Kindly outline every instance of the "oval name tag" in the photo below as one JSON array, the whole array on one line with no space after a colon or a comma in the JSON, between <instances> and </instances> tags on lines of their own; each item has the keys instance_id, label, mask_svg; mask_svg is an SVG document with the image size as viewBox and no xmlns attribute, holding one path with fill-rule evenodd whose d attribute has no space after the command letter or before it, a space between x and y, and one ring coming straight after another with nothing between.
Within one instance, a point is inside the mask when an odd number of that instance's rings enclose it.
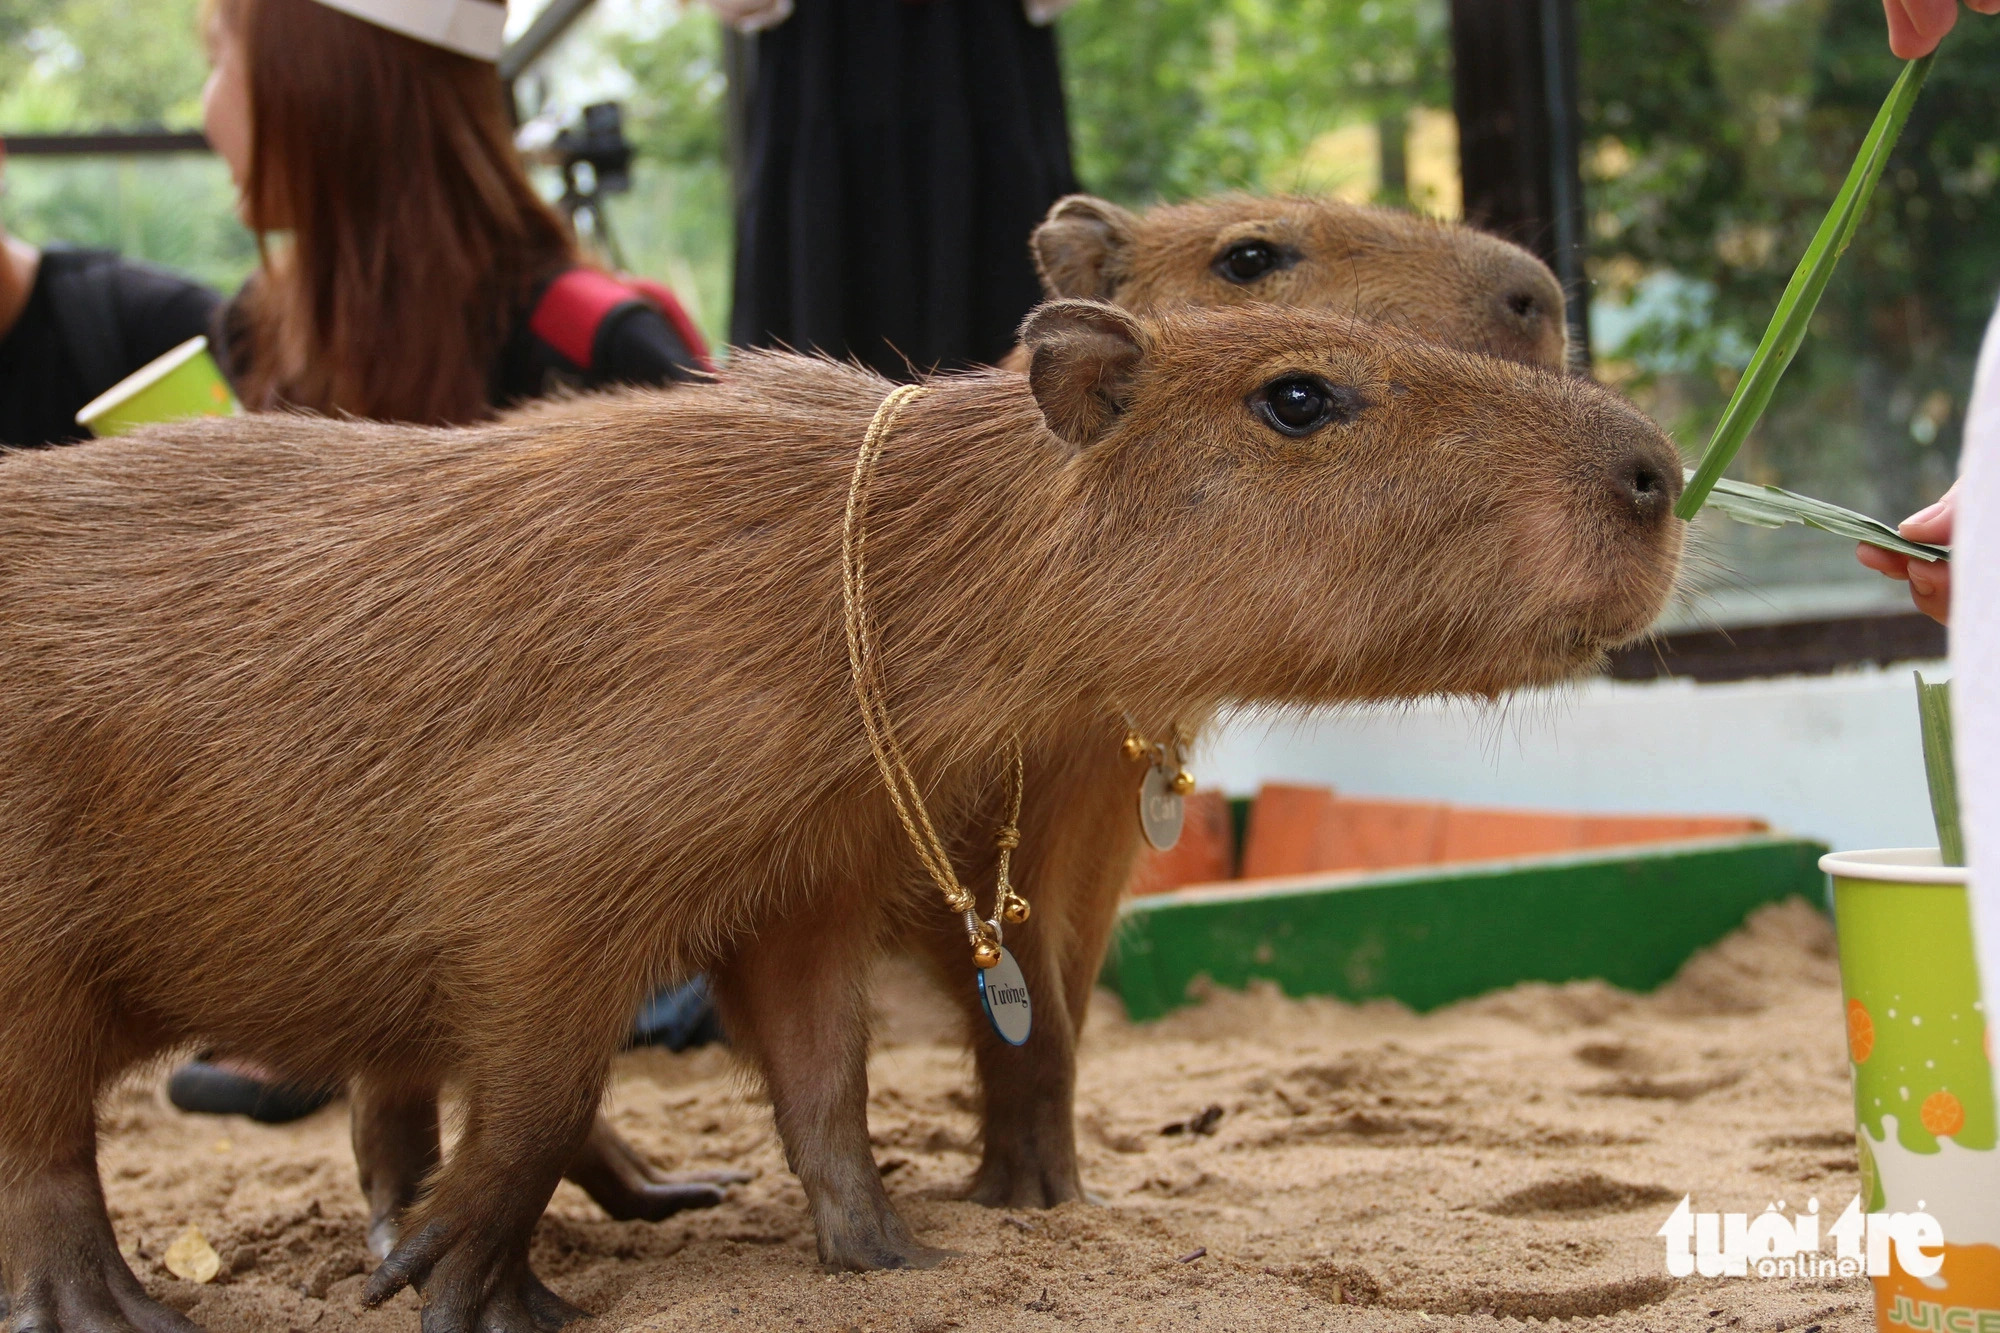
<instances>
[{"instance_id":1,"label":"oval name tag","mask_svg":"<svg viewBox=\"0 0 2000 1333\"><path fill-rule=\"evenodd\" d=\"M1172 789L1173 771L1161 765L1152 765L1148 770L1141 786L1139 798L1139 814L1144 836L1155 849L1164 851L1174 846L1180 838L1184 821L1184 798Z\"/></svg>"},{"instance_id":2,"label":"oval name tag","mask_svg":"<svg viewBox=\"0 0 2000 1333\"><path fill-rule=\"evenodd\" d=\"M977 970L977 979L982 1005L997 1035L1011 1045L1019 1046L1025 1043L1032 1029L1032 1006L1026 981L1013 955L1003 945L999 961L993 968Z\"/></svg>"}]
</instances>

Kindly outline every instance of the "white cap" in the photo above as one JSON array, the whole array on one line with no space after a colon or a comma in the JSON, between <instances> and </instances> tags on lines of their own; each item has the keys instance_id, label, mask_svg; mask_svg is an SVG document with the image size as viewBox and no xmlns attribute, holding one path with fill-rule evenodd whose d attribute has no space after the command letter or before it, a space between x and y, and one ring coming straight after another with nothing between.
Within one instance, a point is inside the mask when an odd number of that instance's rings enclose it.
<instances>
[{"instance_id":1,"label":"white cap","mask_svg":"<svg viewBox=\"0 0 2000 1333\"><path fill-rule=\"evenodd\" d=\"M483 61L496 62L504 48L505 3L494 0L317 0L322 5L414 39Z\"/></svg>"}]
</instances>

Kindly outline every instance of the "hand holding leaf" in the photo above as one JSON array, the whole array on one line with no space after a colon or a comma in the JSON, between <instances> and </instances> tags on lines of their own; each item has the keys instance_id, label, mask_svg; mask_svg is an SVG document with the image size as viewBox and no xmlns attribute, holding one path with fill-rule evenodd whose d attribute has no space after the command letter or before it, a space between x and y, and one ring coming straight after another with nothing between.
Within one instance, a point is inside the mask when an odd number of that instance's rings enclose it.
<instances>
[{"instance_id":1,"label":"hand holding leaf","mask_svg":"<svg viewBox=\"0 0 2000 1333\"><path fill-rule=\"evenodd\" d=\"M1764 412L1777 385L1796 352L1839 259L1853 237L1865 208L1934 59L1927 55L1906 65L1861 145L1854 164L1784 292L1770 322L1675 510L1679 517L1690 520L1712 496L1723 473ZM1809 506L1820 519L1832 513L1871 525L1879 534L1857 538L1880 546L1879 533L1894 535L1885 526L1838 508L1769 488L1749 488L1752 494L1734 494L1734 506L1717 502L1730 516L1771 526L1796 521L1827 527L1806 513ZM1760 493L1767 490L1785 499L1777 501ZM1944 558L1941 548L1934 551L1925 558Z\"/></svg>"}]
</instances>

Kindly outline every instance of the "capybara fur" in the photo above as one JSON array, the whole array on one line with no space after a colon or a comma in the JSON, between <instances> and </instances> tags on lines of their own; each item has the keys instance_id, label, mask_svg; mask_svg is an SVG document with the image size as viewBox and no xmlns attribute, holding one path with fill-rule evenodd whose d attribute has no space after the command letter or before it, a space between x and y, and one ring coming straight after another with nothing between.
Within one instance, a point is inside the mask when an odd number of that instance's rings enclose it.
<instances>
[{"instance_id":1,"label":"capybara fur","mask_svg":"<svg viewBox=\"0 0 2000 1333\"><path fill-rule=\"evenodd\" d=\"M1467 227L1324 197L1229 194L1135 212L1084 194L1058 200L1032 237L1031 249L1048 296L1100 299L1139 312L1264 302L1352 314L1418 333L1429 340L1530 364L1563 367L1567 353L1563 290L1545 264L1520 247ZM1139 849L1135 790L1145 770L1119 758L1119 720L1107 716L1098 728L1064 737L1054 753L1029 753L1035 772L1023 818L1045 829L1026 852L1041 886L1042 912L1015 951L1032 975L1062 978L1072 1024L1080 1024L1123 889ZM1050 980L1035 989L1044 1006L1028 1045L1016 1049L992 1037L964 977L959 936L927 915L917 925L933 936L944 989L964 1010L985 1084L983 1161L971 1190L975 1200L1012 1207L1044 1206L1080 1196L1069 1117L1075 1042L1046 1003ZM570 1174L614 1217L657 1216L720 1197L707 1183L659 1176L602 1121ZM369 1166L372 1155L411 1155L391 1145L381 1150L357 1135L382 1244L393 1231L393 1214L416 1188L412 1175ZM434 1143L435 1131L421 1115L411 1121L408 1138ZM1026 372L1028 351L1017 346L1004 365ZM555 411L592 410L588 400Z\"/></svg>"},{"instance_id":2,"label":"capybara fur","mask_svg":"<svg viewBox=\"0 0 2000 1333\"><path fill-rule=\"evenodd\" d=\"M721 383L634 394L587 418L447 431L266 416L179 424L0 466L0 870L0 1260L15 1331L190 1327L145 1296L118 1253L96 1176L94 1099L124 1068L171 1049L212 1044L312 1081L360 1078L393 1099L462 1089L465 1132L413 1204L364 1298L420 1287L426 1333L554 1329L576 1314L529 1271L528 1235L592 1124L611 1056L651 987L705 968L733 1040L761 1071L829 1266L882 1267L931 1261L892 1210L870 1153L865 1113L865 977L894 920L945 916L891 810L852 698L842 625L840 535L856 450L891 385L860 368L783 354L745 354ZM1572 675L1648 624L1669 591L1680 547L1677 455L1642 415L1593 385L1314 312L1255 306L1138 318L1097 302L1055 302L1023 326L1032 373L944 377L896 418L871 493L870 610L902 746L941 829L989 830L997 819L1008 743L1045 753L1121 706L1154 732L1235 699L1297 706L1446 692L1482 695Z\"/></svg>"},{"instance_id":3,"label":"capybara fur","mask_svg":"<svg viewBox=\"0 0 2000 1333\"><path fill-rule=\"evenodd\" d=\"M1058 200L1032 237L1032 251L1048 295L1100 299L1140 313L1263 302L1354 314L1463 349L1550 368L1565 367L1568 352L1562 288L1545 264L1520 247L1471 228L1327 198L1229 194L1135 212L1085 194ZM982 1090L982 1158L969 1190L972 1198L998 1207L1041 1207L1085 1197L1077 1166L1072 1115L1075 1045L1123 893L1141 848L1136 795L1146 767L1123 758L1124 724L1117 710L1107 710L1095 725L1064 735L1053 750L1030 752L1020 865L1038 890L1035 916L1009 938L1037 1001L1036 1024L1027 1043L1016 1048L993 1035L964 979L959 941L932 916L919 922L935 974L963 1011ZM991 853L974 839L958 849L964 865ZM1172 720L1192 734L1208 719L1192 713ZM1018 348L1009 363L1026 370L1027 352Z\"/></svg>"}]
</instances>

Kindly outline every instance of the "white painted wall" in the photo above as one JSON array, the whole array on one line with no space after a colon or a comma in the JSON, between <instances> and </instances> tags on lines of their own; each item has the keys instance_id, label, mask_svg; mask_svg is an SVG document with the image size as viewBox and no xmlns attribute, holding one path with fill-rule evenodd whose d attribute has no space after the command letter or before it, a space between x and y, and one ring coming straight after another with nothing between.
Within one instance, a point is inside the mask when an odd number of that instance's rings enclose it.
<instances>
[{"instance_id":1,"label":"white painted wall","mask_svg":"<svg viewBox=\"0 0 2000 1333\"><path fill-rule=\"evenodd\" d=\"M1563 690L1523 694L1492 708L1451 702L1315 713L1299 719L1244 716L1229 719L1198 756L1195 772L1202 783L1245 795L1265 780L1324 782L1346 793L1578 811L1743 814L1766 818L1775 829L1814 837L1842 850L1934 844L1910 665L1882 670L1709 685L1680 681L1625 683L1597 680ZM1944 663L1918 664L1929 680L1945 677Z\"/></svg>"}]
</instances>

